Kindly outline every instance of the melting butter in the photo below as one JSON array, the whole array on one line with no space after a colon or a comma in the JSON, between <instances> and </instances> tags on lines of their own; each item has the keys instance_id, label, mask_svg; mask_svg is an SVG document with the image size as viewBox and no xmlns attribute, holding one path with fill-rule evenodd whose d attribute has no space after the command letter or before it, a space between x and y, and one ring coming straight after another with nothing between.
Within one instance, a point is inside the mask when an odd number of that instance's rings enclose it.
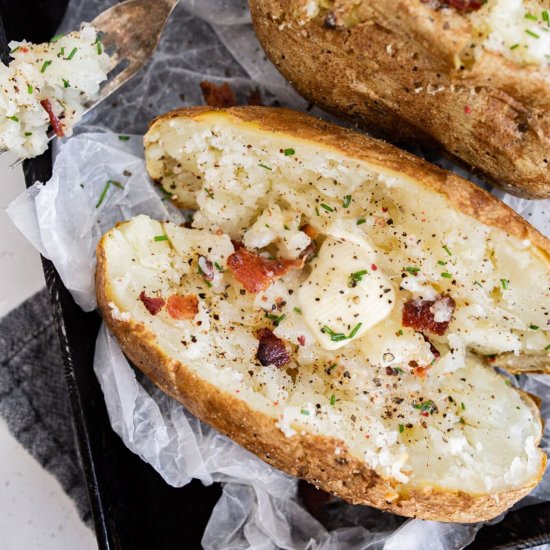
<instances>
[{"instance_id":1,"label":"melting butter","mask_svg":"<svg viewBox=\"0 0 550 550\"><path fill-rule=\"evenodd\" d=\"M395 293L390 281L376 266L376 251L364 237L341 230L324 241L315 260L311 264L312 270L310 276L298 289L298 298L304 320L320 344L327 350L335 350L358 338L364 333L389 315L395 303Z\"/></svg>"}]
</instances>

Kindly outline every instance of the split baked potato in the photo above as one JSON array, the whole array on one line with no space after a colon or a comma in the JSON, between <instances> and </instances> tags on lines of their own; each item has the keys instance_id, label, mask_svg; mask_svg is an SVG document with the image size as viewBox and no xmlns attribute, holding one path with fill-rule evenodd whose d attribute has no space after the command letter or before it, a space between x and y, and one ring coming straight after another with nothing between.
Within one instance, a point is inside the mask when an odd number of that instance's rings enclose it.
<instances>
[{"instance_id":1,"label":"split baked potato","mask_svg":"<svg viewBox=\"0 0 550 550\"><path fill-rule=\"evenodd\" d=\"M290 82L306 98L325 109L356 122L393 142L420 143L441 149L456 161L474 169L478 175L516 195L533 198L550 198L550 1L543 0L249 0L256 33L268 56Z\"/></svg>"},{"instance_id":2,"label":"split baked potato","mask_svg":"<svg viewBox=\"0 0 550 550\"><path fill-rule=\"evenodd\" d=\"M144 139L148 172L180 205L197 210L189 227L139 216L110 230L97 246L97 299L104 319L130 359L160 387L199 417L271 464L354 503L366 504L407 516L444 521L475 522L497 516L530 491L541 478L547 459L539 447L543 424L535 401L488 365L485 359L504 353L535 353L549 360L550 242L500 201L466 181L384 143L290 110L251 107L226 109L188 108L165 114L154 121Z\"/></svg>"}]
</instances>

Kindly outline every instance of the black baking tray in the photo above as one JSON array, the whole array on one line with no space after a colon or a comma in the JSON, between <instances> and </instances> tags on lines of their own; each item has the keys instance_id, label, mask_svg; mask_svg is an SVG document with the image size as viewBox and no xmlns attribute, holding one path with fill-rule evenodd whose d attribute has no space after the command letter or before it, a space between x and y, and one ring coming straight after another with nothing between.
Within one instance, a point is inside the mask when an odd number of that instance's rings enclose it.
<instances>
[{"instance_id":1,"label":"black baking tray","mask_svg":"<svg viewBox=\"0 0 550 550\"><path fill-rule=\"evenodd\" d=\"M211 512L221 493L218 483L207 487L196 481L182 488L174 488L166 484L154 469L129 450L111 428L101 389L93 371L93 353L101 317L96 313L84 313L76 304L50 261L42 258L43 266L63 358L65 380L71 403L75 430L99 548L132 550L144 548L160 550L201 548L200 542ZM4 62L8 60L7 40L23 38L36 42L45 41L54 35L69 0L0 0L0 48ZM550 503L531 506L509 513L501 523L482 528L469 548L473 550L529 548L550 542ZM48 182L52 169L51 150L39 157L23 163L23 167L27 188L36 181Z\"/></svg>"}]
</instances>

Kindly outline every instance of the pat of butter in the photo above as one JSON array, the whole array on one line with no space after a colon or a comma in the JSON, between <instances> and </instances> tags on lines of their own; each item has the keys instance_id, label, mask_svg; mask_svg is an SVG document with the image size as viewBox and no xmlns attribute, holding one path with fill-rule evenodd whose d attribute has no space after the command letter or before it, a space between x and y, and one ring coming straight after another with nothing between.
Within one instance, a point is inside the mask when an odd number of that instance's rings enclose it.
<instances>
[{"instance_id":1,"label":"pat of butter","mask_svg":"<svg viewBox=\"0 0 550 550\"><path fill-rule=\"evenodd\" d=\"M339 231L337 236L327 237L320 249L317 258L311 263L312 271L309 277L298 290L298 298L304 320L320 344L327 350L335 350L347 344L384 319L389 315L395 302L394 290L389 280L376 267L376 251L367 240L360 236Z\"/></svg>"}]
</instances>

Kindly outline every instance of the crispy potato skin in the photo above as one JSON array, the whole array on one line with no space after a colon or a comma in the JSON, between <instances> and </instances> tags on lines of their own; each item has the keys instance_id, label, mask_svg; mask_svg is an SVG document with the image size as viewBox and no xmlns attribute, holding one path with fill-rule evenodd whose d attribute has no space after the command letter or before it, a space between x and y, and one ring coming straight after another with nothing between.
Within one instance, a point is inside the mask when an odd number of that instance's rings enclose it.
<instances>
[{"instance_id":1,"label":"crispy potato skin","mask_svg":"<svg viewBox=\"0 0 550 550\"><path fill-rule=\"evenodd\" d=\"M530 485L506 493L474 495L432 487L410 489L391 479L384 479L362 461L351 455L342 441L317 435L302 434L286 437L276 425L276 420L252 408L237 396L221 390L202 379L187 366L170 358L159 346L153 333L142 324L131 320L123 321L112 316L109 303L113 301L108 275L108 267L104 246L105 236L97 246L96 290L99 307L108 327L118 340L129 359L166 393L180 402L192 413L255 454L264 461L289 474L298 476L352 503L369 505L404 516L450 522L476 522L490 519L500 514L532 490L544 472L545 458L538 476ZM260 131L286 134L291 139L312 141L319 147L336 149L353 158L366 161L390 173L398 172L447 197L456 209L523 238L529 238L540 247L541 252L550 250L550 242L497 199L466 181L432 166L387 144L290 110L258 107L217 110L209 108L187 108L165 114L151 123L151 128L171 118L178 117L252 127ZM534 408L534 402L526 393L522 398Z\"/></svg>"},{"instance_id":2,"label":"crispy potato skin","mask_svg":"<svg viewBox=\"0 0 550 550\"><path fill-rule=\"evenodd\" d=\"M268 56L297 90L305 97L328 111L356 122L393 142L420 142L431 147L441 148L447 155L474 169L478 175L516 195L533 198L550 198L550 75L548 70L519 66L497 54L487 54L470 70L456 70L453 59L466 45L468 36L460 17L451 10L438 11L417 0L373 0L359 3L355 24L327 28L324 15L305 21L297 22L303 12L303 0L249 0L255 31ZM358 2L339 0L335 20Z\"/></svg>"}]
</instances>

